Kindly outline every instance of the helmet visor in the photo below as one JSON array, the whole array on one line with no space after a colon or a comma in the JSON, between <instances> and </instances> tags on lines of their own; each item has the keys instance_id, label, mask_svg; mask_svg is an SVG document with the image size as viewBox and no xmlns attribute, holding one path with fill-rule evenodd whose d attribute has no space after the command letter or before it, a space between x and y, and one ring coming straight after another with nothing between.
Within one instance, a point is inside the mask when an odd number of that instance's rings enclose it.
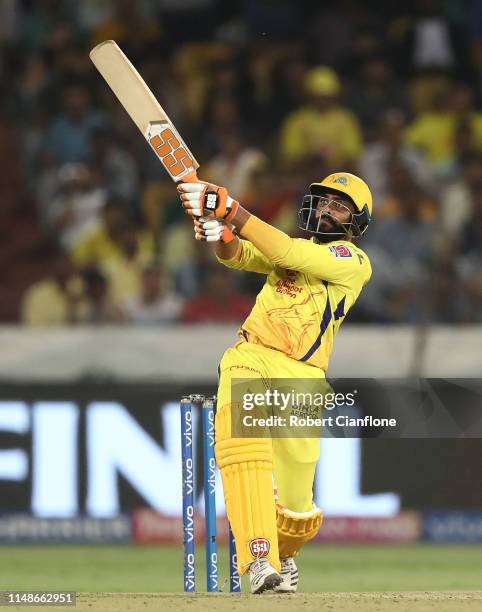
<instances>
[{"instance_id":1,"label":"helmet visor","mask_svg":"<svg viewBox=\"0 0 482 612\"><path fill-rule=\"evenodd\" d=\"M355 213L341 200L327 198L325 195L310 195L304 195L298 214L299 221L298 225L302 230L323 236L343 237L350 232L356 237L361 236L364 232L368 223L366 217L367 212ZM341 211L345 209L350 213L349 221L342 223L332 213L335 211ZM325 218L331 221L332 228L327 232L326 228Z\"/></svg>"}]
</instances>

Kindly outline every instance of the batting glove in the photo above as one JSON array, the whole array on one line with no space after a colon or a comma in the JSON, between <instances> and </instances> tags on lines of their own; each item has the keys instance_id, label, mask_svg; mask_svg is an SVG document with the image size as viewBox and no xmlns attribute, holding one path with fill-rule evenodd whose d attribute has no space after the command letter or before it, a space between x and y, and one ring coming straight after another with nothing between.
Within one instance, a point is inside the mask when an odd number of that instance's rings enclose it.
<instances>
[{"instance_id":1,"label":"batting glove","mask_svg":"<svg viewBox=\"0 0 482 612\"><path fill-rule=\"evenodd\" d=\"M187 213L194 217L215 218L229 221L235 214L239 206L238 202L229 196L226 189L210 183L200 181L195 183L180 183L177 188L181 195L180 196L182 203Z\"/></svg>"},{"instance_id":2,"label":"batting glove","mask_svg":"<svg viewBox=\"0 0 482 612\"><path fill-rule=\"evenodd\" d=\"M235 235L233 231L234 227L219 219L207 219L203 218L201 219L194 219L194 231L196 240L211 242L219 242L228 243L235 239Z\"/></svg>"}]
</instances>

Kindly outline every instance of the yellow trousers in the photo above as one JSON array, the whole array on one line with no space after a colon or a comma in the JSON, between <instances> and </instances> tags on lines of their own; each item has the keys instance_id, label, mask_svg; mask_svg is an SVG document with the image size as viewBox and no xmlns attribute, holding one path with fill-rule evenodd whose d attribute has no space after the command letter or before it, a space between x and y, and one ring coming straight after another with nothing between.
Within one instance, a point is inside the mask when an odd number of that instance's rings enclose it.
<instances>
[{"instance_id":1,"label":"yellow trousers","mask_svg":"<svg viewBox=\"0 0 482 612\"><path fill-rule=\"evenodd\" d=\"M242 575L256 556L255 551L265 546L264 540L268 540L268 560L279 569L279 559L277 537L274 485L277 491L277 503L293 512L305 513L313 509L313 484L316 465L319 455L320 438L271 438L263 440L235 440L231 438L231 392L233 379L264 379L269 383L269 379L324 379L324 372L318 368L292 359L278 351L255 344L242 341L227 350L220 363L220 378L218 392L216 422L216 456L222 477L227 511L236 542L238 558L238 569Z\"/></svg>"}]
</instances>

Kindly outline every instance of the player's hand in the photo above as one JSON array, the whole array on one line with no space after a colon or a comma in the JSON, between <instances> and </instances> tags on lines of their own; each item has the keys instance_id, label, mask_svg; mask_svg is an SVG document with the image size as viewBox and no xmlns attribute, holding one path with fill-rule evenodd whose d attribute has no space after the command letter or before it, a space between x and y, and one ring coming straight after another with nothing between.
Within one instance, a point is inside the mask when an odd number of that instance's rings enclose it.
<instances>
[{"instance_id":1,"label":"player's hand","mask_svg":"<svg viewBox=\"0 0 482 612\"><path fill-rule=\"evenodd\" d=\"M232 226L220 219L205 219L207 218L198 219L194 218L194 231L196 240L211 242L222 242L227 244L232 241L235 237Z\"/></svg>"},{"instance_id":2,"label":"player's hand","mask_svg":"<svg viewBox=\"0 0 482 612\"><path fill-rule=\"evenodd\" d=\"M177 188L180 193L182 203L187 213L195 217L216 218L228 221L235 215L239 206L238 202L229 196L226 189L210 183L200 181L193 183L180 183Z\"/></svg>"}]
</instances>

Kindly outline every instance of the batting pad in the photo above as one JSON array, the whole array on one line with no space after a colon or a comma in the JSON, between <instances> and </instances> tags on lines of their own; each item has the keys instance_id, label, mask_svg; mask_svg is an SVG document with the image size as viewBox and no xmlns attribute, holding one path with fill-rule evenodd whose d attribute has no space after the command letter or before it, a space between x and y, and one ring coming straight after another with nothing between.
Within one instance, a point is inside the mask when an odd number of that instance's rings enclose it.
<instances>
[{"instance_id":1,"label":"batting pad","mask_svg":"<svg viewBox=\"0 0 482 612\"><path fill-rule=\"evenodd\" d=\"M315 506L310 511L302 513L294 512L277 504L276 506L278 541L280 558L292 557L296 556L304 544L316 536L322 523L323 515L321 510Z\"/></svg>"},{"instance_id":2,"label":"batting pad","mask_svg":"<svg viewBox=\"0 0 482 612\"><path fill-rule=\"evenodd\" d=\"M236 439L229 438L216 441L215 449L217 462L222 476L224 495L228 517L236 542L239 575L244 575L253 560L261 556L266 557L273 567L280 571L280 565L276 524L276 513L273 486L272 444L270 439ZM224 429L219 421L223 421L229 411L229 405L225 405L216 416L216 432Z\"/></svg>"}]
</instances>

